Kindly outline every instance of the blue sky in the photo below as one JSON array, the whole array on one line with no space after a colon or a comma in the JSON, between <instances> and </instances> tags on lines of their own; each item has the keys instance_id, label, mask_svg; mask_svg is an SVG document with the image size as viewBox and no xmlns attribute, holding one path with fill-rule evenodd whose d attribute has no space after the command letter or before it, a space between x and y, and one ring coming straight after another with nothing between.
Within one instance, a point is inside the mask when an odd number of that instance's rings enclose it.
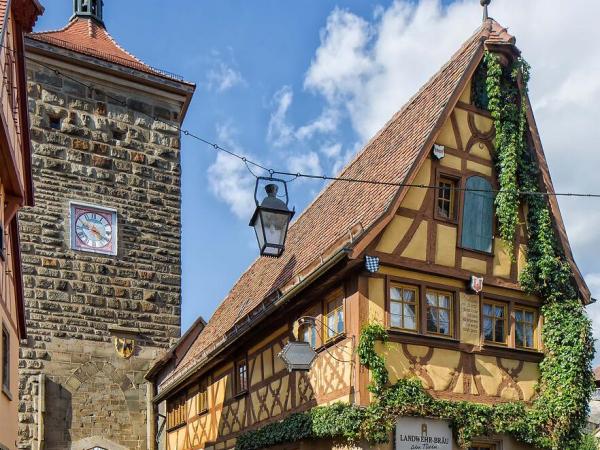
<instances>
[{"instance_id":1,"label":"blue sky","mask_svg":"<svg viewBox=\"0 0 600 450\"><path fill-rule=\"evenodd\" d=\"M105 21L108 29L122 46L149 64L179 74L199 85L184 125L193 132L276 168L334 174L466 40L481 22L479 0L438 1L308 0L171 0L105 0ZM493 16L510 29L533 68L531 96L557 190L595 191L600 154L591 143L599 141L593 117L600 117L600 50L588 44L596 41L594 18L600 14L600 3L578 0L567 3L561 0L495 0L490 9ZM191 139L184 139L182 154L183 176L183 330L200 315L208 319L233 283L257 256L256 242L248 222L252 209L253 180L240 164ZM600 266L595 253L600 244L600 201L563 199L561 205L575 254L584 275L596 295L600 295ZM64 26L71 14L71 0L45 0L46 12L36 26L37 31ZM323 186L319 181L296 181L290 186L291 204L301 211ZM589 314L600 323L600 308L592 307Z\"/></svg>"}]
</instances>

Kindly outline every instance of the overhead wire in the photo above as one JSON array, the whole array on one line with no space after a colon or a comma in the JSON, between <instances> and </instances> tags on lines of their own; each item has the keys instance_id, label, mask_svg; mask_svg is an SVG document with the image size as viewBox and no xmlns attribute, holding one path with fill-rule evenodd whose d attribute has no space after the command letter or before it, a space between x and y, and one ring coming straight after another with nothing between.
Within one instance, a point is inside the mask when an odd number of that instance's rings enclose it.
<instances>
[{"instance_id":1,"label":"overhead wire","mask_svg":"<svg viewBox=\"0 0 600 450\"><path fill-rule=\"evenodd\" d=\"M368 179L340 176L318 175L274 169L266 166L232 150L222 146L187 129L174 122L168 121L149 113L135 110L138 113L144 115L157 122L173 128L182 134L206 145L218 152L222 152L241 161L246 167L250 174L256 178L260 178L251 167L265 171L271 177L275 175L288 176L293 178L282 181L291 182L299 178L326 181L334 181L392 187L403 187L421 189L438 190L443 188L435 185ZM536 191L507 190L497 189L476 189L457 186L453 186L450 190L468 192L476 192L497 194L515 194L521 196L544 196L567 197L600 198L600 194L592 193L562 192ZM86 83L61 71L57 68L25 55L25 58L51 71L57 76L77 83L93 92L101 92L109 99L121 106L128 107L126 102L97 88L92 84ZM17 52L5 46L0 46L11 51Z\"/></svg>"}]
</instances>

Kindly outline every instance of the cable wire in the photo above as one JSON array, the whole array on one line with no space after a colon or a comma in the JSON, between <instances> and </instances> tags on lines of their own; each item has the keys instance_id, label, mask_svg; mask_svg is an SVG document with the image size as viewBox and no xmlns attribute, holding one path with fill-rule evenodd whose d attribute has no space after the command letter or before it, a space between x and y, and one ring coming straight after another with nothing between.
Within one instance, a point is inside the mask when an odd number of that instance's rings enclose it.
<instances>
[{"instance_id":1,"label":"cable wire","mask_svg":"<svg viewBox=\"0 0 600 450\"><path fill-rule=\"evenodd\" d=\"M439 186L422 184L358 178L350 177L307 174L299 172L294 173L287 171L273 169L261 164L190 131L173 122L167 121L154 115L140 111L135 112L145 115L155 121L175 129L182 134L213 148L217 152L221 151L241 161L253 177L258 178L250 166L267 172L270 176L277 175L289 176L293 178L284 181L291 182L300 178L327 181L335 181L393 187L404 187L422 189L432 189L436 190L443 189ZM450 188L455 191L472 192L481 192L495 194L515 194L521 196L542 196L600 198L600 194L590 193L581 193L537 191L505 190L491 190L456 187ZM127 102L110 95L90 84L84 82L34 58L26 56L24 58L52 71L55 75L77 83L93 92L100 92L117 104L127 108ZM10 51L17 52L5 46L0 46Z\"/></svg>"}]
</instances>

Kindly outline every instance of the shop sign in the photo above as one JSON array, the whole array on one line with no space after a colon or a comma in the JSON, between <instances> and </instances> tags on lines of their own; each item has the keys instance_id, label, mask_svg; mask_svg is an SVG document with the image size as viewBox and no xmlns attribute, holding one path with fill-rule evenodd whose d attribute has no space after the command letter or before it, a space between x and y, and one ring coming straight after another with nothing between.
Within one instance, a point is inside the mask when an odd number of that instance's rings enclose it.
<instances>
[{"instance_id":1,"label":"shop sign","mask_svg":"<svg viewBox=\"0 0 600 450\"><path fill-rule=\"evenodd\" d=\"M440 420L410 417L403 417L398 420L396 424L396 450L452 450L453 442L452 437L452 433L449 422Z\"/></svg>"}]
</instances>

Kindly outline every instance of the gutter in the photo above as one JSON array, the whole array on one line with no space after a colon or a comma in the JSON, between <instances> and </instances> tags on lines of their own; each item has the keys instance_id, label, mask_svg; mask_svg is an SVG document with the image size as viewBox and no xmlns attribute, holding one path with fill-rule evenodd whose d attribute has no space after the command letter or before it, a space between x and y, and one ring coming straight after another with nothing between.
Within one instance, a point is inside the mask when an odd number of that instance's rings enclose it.
<instances>
[{"instance_id":1,"label":"gutter","mask_svg":"<svg viewBox=\"0 0 600 450\"><path fill-rule=\"evenodd\" d=\"M153 403L156 404L166 399L169 395L175 391L183 384L193 377L200 368L235 343L249 331L255 328L276 309L288 302L336 264L348 256L351 250L345 246L324 262L309 275L284 294L275 299L269 306L264 306L261 315L260 319L254 321L243 330L236 323L233 328L237 334L227 340L223 341L221 345L216 347L212 352L207 354L188 369L183 376L170 386L167 387L153 398ZM154 374L148 373L144 376L147 381L154 382L148 377ZM266 298L261 305L265 305Z\"/></svg>"}]
</instances>

